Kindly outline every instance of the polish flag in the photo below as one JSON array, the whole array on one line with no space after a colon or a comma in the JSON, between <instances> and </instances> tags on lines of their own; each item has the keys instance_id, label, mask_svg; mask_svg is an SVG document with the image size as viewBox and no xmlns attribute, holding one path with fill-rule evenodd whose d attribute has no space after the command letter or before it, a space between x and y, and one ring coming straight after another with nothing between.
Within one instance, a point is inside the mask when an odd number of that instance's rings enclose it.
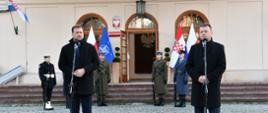
<instances>
[{"instance_id":1,"label":"polish flag","mask_svg":"<svg viewBox=\"0 0 268 113\"><path fill-rule=\"evenodd\" d=\"M192 22L190 29L188 37L186 47L187 45L187 52L189 53L192 46L196 44L198 40L197 41L196 33L194 28L194 24Z\"/></svg>"},{"instance_id":2,"label":"polish flag","mask_svg":"<svg viewBox=\"0 0 268 113\"><path fill-rule=\"evenodd\" d=\"M98 53L98 45L96 41L96 40L92 26L91 26L87 40L88 43L92 44L95 48Z\"/></svg>"}]
</instances>

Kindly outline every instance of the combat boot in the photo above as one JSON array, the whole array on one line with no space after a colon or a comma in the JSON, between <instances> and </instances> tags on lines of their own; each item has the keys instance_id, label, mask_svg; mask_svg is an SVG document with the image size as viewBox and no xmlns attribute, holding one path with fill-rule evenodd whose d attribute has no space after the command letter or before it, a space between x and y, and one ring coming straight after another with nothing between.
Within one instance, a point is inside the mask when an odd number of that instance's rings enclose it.
<instances>
[{"instance_id":1,"label":"combat boot","mask_svg":"<svg viewBox=\"0 0 268 113\"><path fill-rule=\"evenodd\" d=\"M105 97L105 96L103 96L102 99L102 106L109 106L106 104Z\"/></svg>"},{"instance_id":2,"label":"combat boot","mask_svg":"<svg viewBox=\"0 0 268 113\"><path fill-rule=\"evenodd\" d=\"M159 101L160 99L159 106L164 106L164 98L160 98Z\"/></svg>"},{"instance_id":3,"label":"combat boot","mask_svg":"<svg viewBox=\"0 0 268 113\"><path fill-rule=\"evenodd\" d=\"M186 107L186 98L184 97L180 97L180 101L181 100L178 106L179 107Z\"/></svg>"}]
</instances>

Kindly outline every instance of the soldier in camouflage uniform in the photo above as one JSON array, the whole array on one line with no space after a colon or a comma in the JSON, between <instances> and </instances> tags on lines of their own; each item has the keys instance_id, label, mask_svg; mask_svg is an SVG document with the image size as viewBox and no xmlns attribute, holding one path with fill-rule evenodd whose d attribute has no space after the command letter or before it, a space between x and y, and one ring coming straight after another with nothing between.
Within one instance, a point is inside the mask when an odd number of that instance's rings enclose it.
<instances>
[{"instance_id":1,"label":"soldier in camouflage uniform","mask_svg":"<svg viewBox=\"0 0 268 113\"><path fill-rule=\"evenodd\" d=\"M111 81L110 71L109 64L105 61L105 57L103 53L100 53L99 59L100 57L100 63L96 73L96 77L95 84L97 96L97 102L98 106L107 106L107 104L105 102L105 96L107 95L108 91L107 92L108 87L108 83L112 82Z\"/></svg>"},{"instance_id":2,"label":"soldier in camouflage uniform","mask_svg":"<svg viewBox=\"0 0 268 113\"><path fill-rule=\"evenodd\" d=\"M167 65L165 60L163 60L162 56L162 52L157 52L156 55L156 61L154 61L152 70L152 74L154 85L154 92L157 97L158 95L159 100L157 104L155 105L158 106L163 106L164 104L164 96L166 95L167 91Z\"/></svg>"}]
</instances>

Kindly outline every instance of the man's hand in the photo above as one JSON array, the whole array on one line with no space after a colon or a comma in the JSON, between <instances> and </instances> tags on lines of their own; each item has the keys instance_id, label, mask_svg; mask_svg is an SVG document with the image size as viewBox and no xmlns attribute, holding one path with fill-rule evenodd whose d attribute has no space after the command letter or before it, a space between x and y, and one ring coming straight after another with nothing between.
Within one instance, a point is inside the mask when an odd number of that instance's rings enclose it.
<instances>
[{"instance_id":1,"label":"man's hand","mask_svg":"<svg viewBox=\"0 0 268 113\"><path fill-rule=\"evenodd\" d=\"M199 83L204 84L206 80L206 76L205 75L201 75L198 79Z\"/></svg>"},{"instance_id":2,"label":"man's hand","mask_svg":"<svg viewBox=\"0 0 268 113\"><path fill-rule=\"evenodd\" d=\"M85 69L83 68L79 68L81 69L77 69L74 73L75 76L78 77L83 77L85 73Z\"/></svg>"}]
</instances>

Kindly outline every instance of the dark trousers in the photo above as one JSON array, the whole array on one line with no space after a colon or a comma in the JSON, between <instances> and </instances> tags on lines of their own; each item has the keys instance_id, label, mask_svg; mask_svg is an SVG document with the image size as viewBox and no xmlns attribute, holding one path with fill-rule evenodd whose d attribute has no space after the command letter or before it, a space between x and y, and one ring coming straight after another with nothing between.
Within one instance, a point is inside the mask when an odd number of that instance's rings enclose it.
<instances>
[{"instance_id":1,"label":"dark trousers","mask_svg":"<svg viewBox=\"0 0 268 113\"><path fill-rule=\"evenodd\" d=\"M83 113L92 113L92 96L90 95L74 95L71 100L73 102L71 103L72 105L70 112L73 113L79 113L80 103L82 103L82 109Z\"/></svg>"},{"instance_id":2,"label":"dark trousers","mask_svg":"<svg viewBox=\"0 0 268 113\"><path fill-rule=\"evenodd\" d=\"M105 95L103 95L97 94L97 103L98 105L103 104L107 103L105 101Z\"/></svg>"},{"instance_id":3,"label":"dark trousers","mask_svg":"<svg viewBox=\"0 0 268 113\"><path fill-rule=\"evenodd\" d=\"M43 92L43 102L51 101L52 91L53 91L53 87L49 87L45 85L42 86Z\"/></svg>"},{"instance_id":4,"label":"dark trousers","mask_svg":"<svg viewBox=\"0 0 268 113\"><path fill-rule=\"evenodd\" d=\"M179 100L182 101L186 101L186 95L179 95Z\"/></svg>"},{"instance_id":5,"label":"dark trousers","mask_svg":"<svg viewBox=\"0 0 268 113\"><path fill-rule=\"evenodd\" d=\"M67 94L68 95L65 95L66 108L70 109L71 107L71 96Z\"/></svg>"},{"instance_id":6,"label":"dark trousers","mask_svg":"<svg viewBox=\"0 0 268 113\"><path fill-rule=\"evenodd\" d=\"M220 107L216 108L208 108L209 112L210 113L220 113ZM194 107L195 111L195 113L204 113L204 107Z\"/></svg>"}]
</instances>

